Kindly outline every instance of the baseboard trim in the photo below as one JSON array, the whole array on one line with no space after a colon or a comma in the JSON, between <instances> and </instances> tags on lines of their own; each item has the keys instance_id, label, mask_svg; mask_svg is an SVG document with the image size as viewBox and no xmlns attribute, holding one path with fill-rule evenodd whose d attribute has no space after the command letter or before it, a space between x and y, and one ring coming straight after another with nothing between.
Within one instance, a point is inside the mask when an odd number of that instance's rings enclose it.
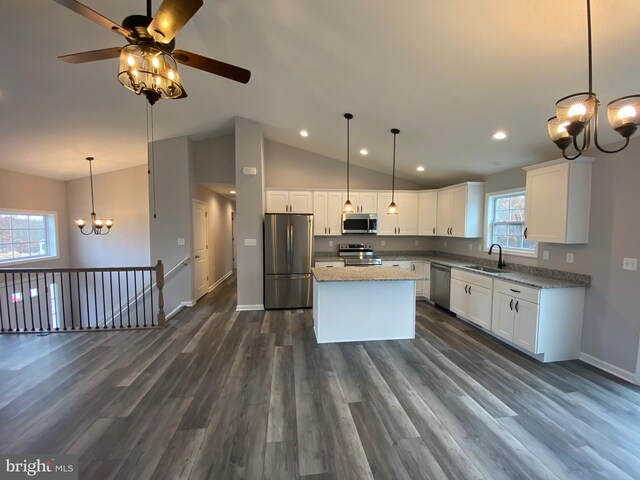
<instances>
[{"instance_id":1,"label":"baseboard trim","mask_svg":"<svg viewBox=\"0 0 640 480\"><path fill-rule=\"evenodd\" d=\"M193 307L196 303L197 302L193 300L191 301L181 302L177 307L168 314L166 316L167 321L176 315L183 309L187 307Z\"/></svg>"},{"instance_id":2,"label":"baseboard trim","mask_svg":"<svg viewBox=\"0 0 640 480\"><path fill-rule=\"evenodd\" d=\"M228 272L221 278L210 287L207 293L209 293L219 286L221 284L228 278L233 274L233 270L232 270Z\"/></svg>"},{"instance_id":3,"label":"baseboard trim","mask_svg":"<svg viewBox=\"0 0 640 480\"><path fill-rule=\"evenodd\" d=\"M236 310L237 311L260 311L264 310L264 305L262 304L256 304L252 305L237 305Z\"/></svg>"},{"instance_id":4,"label":"baseboard trim","mask_svg":"<svg viewBox=\"0 0 640 480\"><path fill-rule=\"evenodd\" d=\"M586 363L609 373L631 383L635 384L639 384L637 379L635 373L626 370L616 366L592 356L581 351L579 358L582 361Z\"/></svg>"}]
</instances>

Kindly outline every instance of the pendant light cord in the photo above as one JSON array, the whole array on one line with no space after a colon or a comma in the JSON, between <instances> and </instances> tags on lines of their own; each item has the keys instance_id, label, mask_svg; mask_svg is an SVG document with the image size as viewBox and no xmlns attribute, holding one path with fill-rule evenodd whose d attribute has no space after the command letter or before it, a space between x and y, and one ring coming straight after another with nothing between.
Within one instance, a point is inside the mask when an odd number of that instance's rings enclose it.
<instances>
[{"instance_id":1,"label":"pendant light cord","mask_svg":"<svg viewBox=\"0 0 640 480\"><path fill-rule=\"evenodd\" d=\"M347 201L350 201L350 118L347 118Z\"/></svg>"},{"instance_id":2,"label":"pendant light cord","mask_svg":"<svg viewBox=\"0 0 640 480\"><path fill-rule=\"evenodd\" d=\"M89 160L90 172L90 179L91 197L92 207L92 211L91 215L95 215L94 196L93 178L92 175L92 160Z\"/></svg>"},{"instance_id":3,"label":"pendant light cord","mask_svg":"<svg viewBox=\"0 0 640 480\"><path fill-rule=\"evenodd\" d=\"M591 16L591 5L590 0L587 0L587 21L588 43L588 52L589 86L589 93L593 95L593 90L592 57L592 39Z\"/></svg>"},{"instance_id":4,"label":"pendant light cord","mask_svg":"<svg viewBox=\"0 0 640 480\"><path fill-rule=\"evenodd\" d=\"M148 172L151 176L153 204L153 218L157 218L156 203L156 191L155 168L155 148L154 144L153 115L153 107L146 103L147 115L147 142Z\"/></svg>"},{"instance_id":5,"label":"pendant light cord","mask_svg":"<svg viewBox=\"0 0 640 480\"><path fill-rule=\"evenodd\" d=\"M395 183L395 177L396 155L396 139L397 133L394 132L393 134L394 136L393 153L393 157L392 178L392 203L394 203Z\"/></svg>"}]
</instances>

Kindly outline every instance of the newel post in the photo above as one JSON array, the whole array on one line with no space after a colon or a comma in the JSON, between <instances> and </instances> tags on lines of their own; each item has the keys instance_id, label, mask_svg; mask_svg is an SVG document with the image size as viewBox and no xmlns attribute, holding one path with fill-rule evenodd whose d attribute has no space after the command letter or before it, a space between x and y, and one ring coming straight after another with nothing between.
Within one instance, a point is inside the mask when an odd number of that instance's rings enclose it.
<instances>
[{"instance_id":1,"label":"newel post","mask_svg":"<svg viewBox=\"0 0 640 480\"><path fill-rule=\"evenodd\" d=\"M158 314L157 319L159 327L166 327L166 320L164 308L164 300L163 291L165 279L164 276L164 266L161 260L158 260L156 266L156 283L158 291Z\"/></svg>"}]
</instances>

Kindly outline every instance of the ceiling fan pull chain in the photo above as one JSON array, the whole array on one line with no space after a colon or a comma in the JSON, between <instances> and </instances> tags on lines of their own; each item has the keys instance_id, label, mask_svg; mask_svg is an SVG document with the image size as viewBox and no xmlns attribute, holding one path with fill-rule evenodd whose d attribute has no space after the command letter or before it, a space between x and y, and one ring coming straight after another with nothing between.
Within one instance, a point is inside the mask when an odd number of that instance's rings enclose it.
<instances>
[{"instance_id":1,"label":"ceiling fan pull chain","mask_svg":"<svg viewBox=\"0 0 640 480\"><path fill-rule=\"evenodd\" d=\"M155 169L155 148L154 143L153 120L153 106L146 102L147 136L147 142L148 174L152 174L152 186L153 208L153 219L157 218L156 207L156 192Z\"/></svg>"}]
</instances>

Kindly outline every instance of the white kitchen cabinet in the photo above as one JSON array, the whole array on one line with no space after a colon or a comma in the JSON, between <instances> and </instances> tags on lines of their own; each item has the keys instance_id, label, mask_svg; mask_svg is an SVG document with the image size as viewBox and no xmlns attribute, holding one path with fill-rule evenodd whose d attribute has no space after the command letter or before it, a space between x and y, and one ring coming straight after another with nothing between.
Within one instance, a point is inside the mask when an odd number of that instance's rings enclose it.
<instances>
[{"instance_id":1,"label":"white kitchen cabinet","mask_svg":"<svg viewBox=\"0 0 640 480\"><path fill-rule=\"evenodd\" d=\"M418 223L418 234L422 236L432 236L437 234L437 205L438 191L419 192L419 206L418 210L419 214Z\"/></svg>"},{"instance_id":2,"label":"white kitchen cabinet","mask_svg":"<svg viewBox=\"0 0 640 480\"><path fill-rule=\"evenodd\" d=\"M314 236L337 236L341 235L341 218L343 205L341 192L331 191L326 192L314 192L313 197L314 231Z\"/></svg>"},{"instance_id":3,"label":"white kitchen cabinet","mask_svg":"<svg viewBox=\"0 0 640 480\"><path fill-rule=\"evenodd\" d=\"M411 263L411 271L420 275L421 275L422 279L416 282L416 297L419 297L429 299L430 297L430 262L416 261Z\"/></svg>"},{"instance_id":4,"label":"white kitchen cabinet","mask_svg":"<svg viewBox=\"0 0 640 480\"><path fill-rule=\"evenodd\" d=\"M309 191L301 191L293 190L289 191L281 190L266 190L266 213L287 213L308 214L313 213L313 194Z\"/></svg>"},{"instance_id":5,"label":"white kitchen cabinet","mask_svg":"<svg viewBox=\"0 0 640 480\"><path fill-rule=\"evenodd\" d=\"M494 280L493 309L491 330L498 336L519 347L543 362L550 362L577 359L580 354L585 291L584 287L537 289L501 280Z\"/></svg>"},{"instance_id":6,"label":"white kitchen cabinet","mask_svg":"<svg viewBox=\"0 0 640 480\"><path fill-rule=\"evenodd\" d=\"M397 267L410 271L412 270L412 262L410 261L399 261L387 260L383 260L382 265L382 266L389 267Z\"/></svg>"},{"instance_id":7,"label":"white kitchen cabinet","mask_svg":"<svg viewBox=\"0 0 640 480\"><path fill-rule=\"evenodd\" d=\"M368 213L370 214L377 213L378 193L374 191L351 191L349 195L353 208L354 213ZM347 196L345 192L343 195L343 203L347 201Z\"/></svg>"},{"instance_id":8,"label":"white kitchen cabinet","mask_svg":"<svg viewBox=\"0 0 640 480\"><path fill-rule=\"evenodd\" d=\"M526 167L525 235L527 239L540 242L572 244L588 242L591 189L591 158L581 158L571 161L562 159Z\"/></svg>"},{"instance_id":9,"label":"white kitchen cabinet","mask_svg":"<svg viewBox=\"0 0 640 480\"><path fill-rule=\"evenodd\" d=\"M457 269L452 269L451 278L450 303L450 310L460 316L488 330L491 326L492 310L492 296L493 278L483 275L475 274L470 272Z\"/></svg>"},{"instance_id":10,"label":"white kitchen cabinet","mask_svg":"<svg viewBox=\"0 0 640 480\"><path fill-rule=\"evenodd\" d=\"M477 238L482 236L483 182L469 182L437 191L436 224L437 235L467 238Z\"/></svg>"},{"instance_id":11,"label":"white kitchen cabinet","mask_svg":"<svg viewBox=\"0 0 640 480\"><path fill-rule=\"evenodd\" d=\"M342 261L316 261L314 265L317 268L340 268L344 267L344 262Z\"/></svg>"},{"instance_id":12,"label":"white kitchen cabinet","mask_svg":"<svg viewBox=\"0 0 640 480\"><path fill-rule=\"evenodd\" d=\"M396 192L395 197L395 202L398 208L399 213L396 215L387 215L387 208L392 199L392 195L389 191L384 193L378 193L377 199L378 209L378 235L418 235L418 220L419 198L418 192Z\"/></svg>"}]
</instances>

